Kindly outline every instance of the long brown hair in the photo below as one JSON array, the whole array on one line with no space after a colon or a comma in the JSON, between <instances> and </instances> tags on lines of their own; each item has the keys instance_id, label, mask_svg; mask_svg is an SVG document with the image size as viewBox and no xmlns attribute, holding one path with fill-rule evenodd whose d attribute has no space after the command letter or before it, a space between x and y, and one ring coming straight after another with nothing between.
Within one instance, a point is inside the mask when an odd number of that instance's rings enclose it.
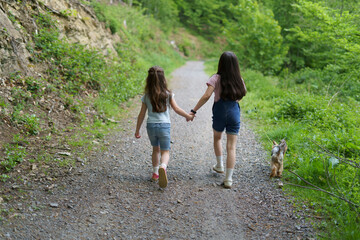
<instances>
[{"instance_id":1,"label":"long brown hair","mask_svg":"<svg viewBox=\"0 0 360 240\"><path fill-rule=\"evenodd\" d=\"M242 99L246 94L247 90L244 82L242 78L240 73L240 69L238 60L236 56L233 52L227 51L221 55L218 65L218 70L217 74L221 75L220 83L221 81L221 92L220 97L224 100L228 100L237 101Z\"/></svg>"},{"instance_id":2,"label":"long brown hair","mask_svg":"<svg viewBox=\"0 0 360 240\"><path fill-rule=\"evenodd\" d=\"M157 66L152 66L148 71L148 75L146 81L145 92L148 96L151 102L153 110L153 112L165 112L167 109L167 98L171 95L171 91L167 88L167 84L163 69L161 67Z\"/></svg>"}]
</instances>

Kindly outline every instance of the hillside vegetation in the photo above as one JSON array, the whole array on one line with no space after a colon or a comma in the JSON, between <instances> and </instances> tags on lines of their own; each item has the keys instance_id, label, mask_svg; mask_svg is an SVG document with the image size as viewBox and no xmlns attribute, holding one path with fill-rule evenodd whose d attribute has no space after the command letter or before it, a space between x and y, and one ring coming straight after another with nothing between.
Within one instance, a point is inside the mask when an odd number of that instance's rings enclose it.
<instances>
[{"instance_id":1,"label":"hillside vegetation","mask_svg":"<svg viewBox=\"0 0 360 240\"><path fill-rule=\"evenodd\" d=\"M315 218L320 232L319 238L330 239L360 239L360 201L360 143L359 116L360 84L359 78L360 56L360 0L327 1L295 0L222 0L172 0L70 1L70 6L54 9L36 0L19 2L13 4L2 2L1 6L14 26L27 34L26 48L30 55L30 65L36 66L41 76L16 70L2 77L1 90L6 93L0 100L2 145L1 180L12 181L18 172L37 164L77 165L76 157L85 158L84 153L67 157L55 157L45 149L32 148L35 144L56 145L72 149L92 149L123 114L124 103L142 91L147 69L153 65L161 65L169 78L172 70L181 65L188 59L207 59L209 74L215 73L218 58L224 50L231 50L237 54L249 93L241 102L242 111L251 122L267 149L271 149L271 140L286 139L289 149L285 158L284 187L287 192L295 197L294 204L309 213L309 218ZM78 18L80 9L87 9L102 25L114 39L113 49L106 51L80 44L65 36L59 25L59 19L69 20ZM0 40L11 46L11 39L2 27ZM53 108L63 108L67 113L54 115ZM30 20L12 12L20 8ZM27 22L35 22L36 30ZM46 104L46 99L50 99L52 104Z\"/></svg>"}]
</instances>

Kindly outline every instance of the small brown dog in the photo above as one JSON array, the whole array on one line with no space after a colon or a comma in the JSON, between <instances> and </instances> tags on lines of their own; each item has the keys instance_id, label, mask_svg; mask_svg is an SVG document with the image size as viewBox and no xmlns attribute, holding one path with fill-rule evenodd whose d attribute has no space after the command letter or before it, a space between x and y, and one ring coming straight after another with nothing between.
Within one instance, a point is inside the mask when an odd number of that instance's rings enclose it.
<instances>
[{"instance_id":1,"label":"small brown dog","mask_svg":"<svg viewBox=\"0 0 360 240\"><path fill-rule=\"evenodd\" d=\"M283 161L285 153L287 150L287 145L285 139L282 139L278 145L274 140L273 143L271 154L271 171L270 178L274 177L278 177L280 178L282 177L283 167Z\"/></svg>"}]
</instances>

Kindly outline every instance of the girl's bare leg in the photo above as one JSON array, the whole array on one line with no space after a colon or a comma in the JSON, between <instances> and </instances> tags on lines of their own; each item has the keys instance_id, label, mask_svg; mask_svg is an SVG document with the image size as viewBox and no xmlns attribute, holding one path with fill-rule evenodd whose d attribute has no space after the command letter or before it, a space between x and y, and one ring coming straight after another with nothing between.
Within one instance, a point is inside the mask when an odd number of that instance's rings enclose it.
<instances>
[{"instance_id":1,"label":"girl's bare leg","mask_svg":"<svg viewBox=\"0 0 360 240\"><path fill-rule=\"evenodd\" d=\"M169 160L169 150L161 150L161 165L165 164L167 167Z\"/></svg>"},{"instance_id":2,"label":"girl's bare leg","mask_svg":"<svg viewBox=\"0 0 360 240\"><path fill-rule=\"evenodd\" d=\"M222 132L218 132L214 130L213 129L214 135L214 150L216 158L216 162L218 162L213 166L213 170L217 172L218 173L223 173L224 171L222 153L222 146L221 142Z\"/></svg>"},{"instance_id":3,"label":"girl's bare leg","mask_svg":"<svg viewBox=\"0 0 360 240\"><path fill-rule=\"evenodd\" d=\"M234 170L236 158L236 145L237 135L227 134L227 145L226 143L227 153L226 170L225 174L224 187L227 188L231 188L232 186L232 177Z\"/></svg>"},{"instance_id":4,"label":"girl's bare leg","mask_svg":"<svg viewBox=\"0 0 360 240\"><path fill-rule=\"evenodd\" d=\"M155 167L159 166L160 156L160 146L155 146L157 147L153 147L152 158L152 166Z\"/></svg>"},{"instance_id":5,"label":"girl's bare leg","mask_svg":"<svg viewBox=\"0 0 360 240\"><path fill-rule=\"evenodd\" d=\"M236 147L237 135L229 134L227 134L227 142L226 146L227 150L227 155L226 168L231 168L232 170L235 166L236 156Z\"/></svg>"},{"instance_id":6,"label":"girl's bare leg","mask_svg":"<svg viewBox=\"0 0 360 240\"><path fill-rule=\"evenodd\" d=\"M214 130L213 129L214 136L213 134L214 142L214 148L215 156L222 156L222 147L221 142L222 132L218 132Z\"/></svg>"}]
</instances>

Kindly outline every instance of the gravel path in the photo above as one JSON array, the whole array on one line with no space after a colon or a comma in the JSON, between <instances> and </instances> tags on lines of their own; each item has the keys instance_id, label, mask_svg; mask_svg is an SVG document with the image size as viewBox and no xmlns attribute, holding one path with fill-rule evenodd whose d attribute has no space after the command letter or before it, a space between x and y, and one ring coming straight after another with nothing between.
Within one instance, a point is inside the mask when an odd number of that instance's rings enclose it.
<instances>
[{"instance_id":1,"label":"gravel path","mask_svg":"<svg viewBox=\"0 0 360 240\"><path fill-rule=\"evenodd\" d=\"M301 212L296 212L288 202L281 189L277 188L277 180L269 181L269 150L264 150L257 142L253 133L247 126L246 121L242 123L237 146L237 163L233 178L234 182L231 190L224 189L221 185L224 175L211 171L211 166L215 163L212 145L211 110L213 98L198 112L194 122L189 123L172 111L172 148L168 171L169 183L167 189L161 190L156 183L150 181L151 171L151 149L144 125L141 130L142 138L136 140L133 136L139 107L130 113L130 117L124 121L117 133L107 139L108 151L88 156L89 163L60 180L51 191L45 191L43 186L27 191L27 200L18 204L19 216L3 222L0 226L0 239L7 239L310 239L314 233L310 224L305 221ZM183 109L190 110L195 104L205 90L208 76L203 72L203 62L190 62L172 73L171 87L177 102Z\"/></svg>"}]
</instances>

